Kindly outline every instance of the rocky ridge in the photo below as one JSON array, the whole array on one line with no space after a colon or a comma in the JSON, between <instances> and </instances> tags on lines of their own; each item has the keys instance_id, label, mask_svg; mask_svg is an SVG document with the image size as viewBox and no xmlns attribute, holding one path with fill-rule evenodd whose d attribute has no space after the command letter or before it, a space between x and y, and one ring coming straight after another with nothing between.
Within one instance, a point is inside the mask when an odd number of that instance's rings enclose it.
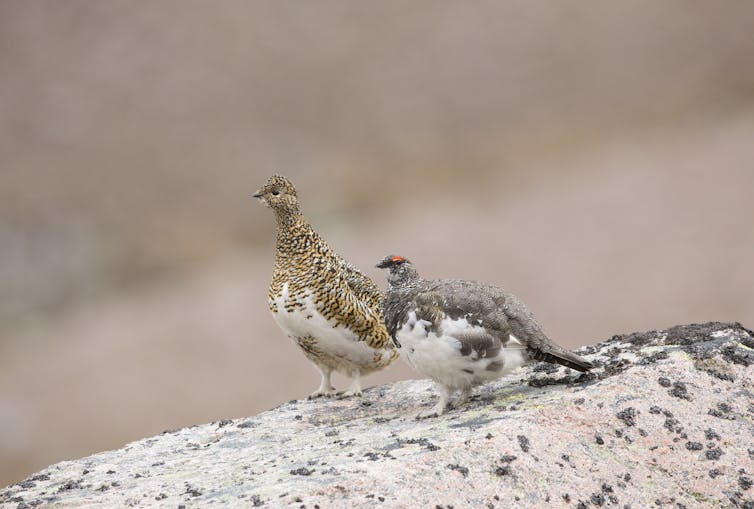
<instances>
[{"instance_id":1,"label":"rocky ridge","mask_svg":"<svg viewBox=\"0 0 754 509\"><path fill-rule=\"evenodd\" d=\"M124 448L55 464L21 482L0 490L0 506L9 508L54 507L194 507L217 506L324 508L335 507L609 507L754 507L754 334L739 324L714 322L673 327L667 330L619 335L577 352L600 366L588 375L547 364L534 365L496 383L479 388L470 404L438 418L418 421L413 416L435 400L435 392L430 381L406 381L367 389L361 398L322 401L292 401L250 418L227 420L171 431L128 444Z\"/></svg>"}]
</instances>

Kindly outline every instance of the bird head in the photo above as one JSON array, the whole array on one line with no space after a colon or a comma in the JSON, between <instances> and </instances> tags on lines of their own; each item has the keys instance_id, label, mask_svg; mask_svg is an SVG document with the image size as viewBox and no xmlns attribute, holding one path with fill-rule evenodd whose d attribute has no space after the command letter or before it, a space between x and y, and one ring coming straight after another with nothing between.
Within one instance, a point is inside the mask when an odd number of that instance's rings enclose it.
<instances>
[{"instance_id":1,"label":"bird head","mask_svg":"<svg viewBox=\"0 0 754 509\"><path fill-rule=\"evenodd\" d=\"M375 266L378 268L385 269L388 271L387 275L388 283L392 285L399 284L412 280L418 277L418 274L410 260L400 255L388 255Z\"/></svg>"},{"instance_id":2,"label":"bird head","mask_svg":"<svg viewBox=\"0 0 754 509\"><path fill-rule=\"evenodd\" d=\"M297 212L299 207L296 189L289 179L280 175L273 175L268 180L263 187L253 194L253 197L259 199L263 204L277 212Z\"/></svg>"}]
</instances>

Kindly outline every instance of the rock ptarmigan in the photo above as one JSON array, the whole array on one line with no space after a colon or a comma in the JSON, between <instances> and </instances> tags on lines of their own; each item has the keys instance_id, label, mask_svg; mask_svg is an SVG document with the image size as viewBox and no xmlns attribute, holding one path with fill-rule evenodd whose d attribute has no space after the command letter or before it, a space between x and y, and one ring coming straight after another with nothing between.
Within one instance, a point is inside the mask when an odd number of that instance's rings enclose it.
<instances>
[{"instance_id":1,"label":"rock ptarmigan","mask_svg":"<svg viewBox=\"0 0 754 509\"><path fill-rule=\"evenodd\" d=\"M458 390L462 393L455 406L463 404L470 395L472 388L504 376L530 360L537 360L560 364L583 372L592 369L593 365L551 341L523 302L514 295L494 286L473 281L455 280L426 280L421 278L410 261L401 256L390 255L376 265L387 270L388 287L384 307L387 329L400 349L401 355L414 369L435 381L439 388L440 399L432 409L419 414L419 418L444 414L450 396Z\"/></svg>"},{"instance_id":2,"label":"rock ptarmigan","mask_svg":"<svg viewBox=\"0 0 754 509\"><path fill-rule=\"evenodd\" d=\"M286 335L290 337L321 373L321 385L309 397L330 396L337 393L331 383L331 373L336 370L354 379L343 396L361 395L361 376L384 368L397 358L398 354L385 327L382 312L382 294L374 282L335 253L306 220L300 211L296 189L286 177L274 175L253 196L273 210L277 224L276 255L272 280L268 293L269 307L276 322Z\"/></svg>"}]
</instances>

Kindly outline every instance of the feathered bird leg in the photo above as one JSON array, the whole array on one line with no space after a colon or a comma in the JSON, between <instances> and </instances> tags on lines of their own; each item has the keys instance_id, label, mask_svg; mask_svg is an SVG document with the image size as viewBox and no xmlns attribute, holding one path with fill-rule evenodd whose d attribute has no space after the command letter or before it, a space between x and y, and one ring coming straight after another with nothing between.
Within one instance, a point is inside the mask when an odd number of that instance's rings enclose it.
<instances>
[{"instance_id":1,"label":"feathered bird leg","mask_svg":"<svg viewBox=\"0 0 754 509\"><path fill-rule=\"evenodd\" d=\"M416 418L419 419L434 417L441 415L445 412L448 402L450 394L449 390L445 385L437 384L439 391L439 399L436 405L432 408L428 410L422 412L418 414Z\"/></svg>"},{"instance_id":2,"label":"feathered bird leg","mask_svg":"<svg viewBox=\"0 0 754 509\"><path fill-rule=\"evenodd\" d=\"M331 396L335 394L335 389L331 383L331 370L329 367L317 365L317 367L321 374L321 382L319 388L309 396L309 399L313 399L324 396Z\"/></svg>"},{"instance_id":3,"label":"feathered bird leg","mask_svg":"<svg viewBox=\"0 0 754 509\"><path fill-rule=\"evenodd\" d=\"M456 408L463 406L469 400L472 393L472 387L468 387L461 390L460 396L457 399L453 406Z\"/></svg>"},{"instance_id":4,"label":"feathered bird leg","mask_svg":"<svg viewBox=\"0 0 754 509\"><path fill-rule=\"evenodd\" d=\"M339 395L342 397L361 396L362 392L360 380L360 370L356 369L351 372L353 379L348 389L344 392Z\"/></svg>"}]
</instances>

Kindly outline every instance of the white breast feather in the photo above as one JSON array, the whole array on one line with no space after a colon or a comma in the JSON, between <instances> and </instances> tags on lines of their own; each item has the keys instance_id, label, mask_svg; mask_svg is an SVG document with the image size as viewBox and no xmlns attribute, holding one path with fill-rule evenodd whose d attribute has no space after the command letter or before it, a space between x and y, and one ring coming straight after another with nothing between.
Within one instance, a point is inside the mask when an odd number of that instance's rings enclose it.
<instances>
[{"instance_id":1,"label":"white breast feather","mask_svg":"<svg viewBox=\"0 0 754 509\"><path fill-rule=\"evenodd\" d=\"M294 308L291 312L286 310L285 304L290 302L288 283L285 283L280 295L274 299L277 309L277 313L273 313L273 317L280 328L291 338L309 336L316 338L318 348L336 357L342 358L354 363L369 365L373 363L375 350L370 347L363 341L359 341L356 334L341 324L336 324L335 320L328 320L318 312L313 300L313 293L309 289L300 300L303 306ZM383 355L387 358L390 354L386 349Z\"/></svg>"},{"instance_id":2,"label":"white breast feather","mask_svg":"<svg viewBox=\"0 0 754 509\"><path fill-rule=\"evenodd\" d=\"M427 330L430 322L418 319L413 311L409 313L408 318L396 335L401 346L400 354L417 371L448 387L460 389L477 385L493 380L510 373L525 363L524 346L511 334L512 348L502 348L496 357L478 358L476 351L468 356L460 355L461 343L453 334L473 332L483 327L469 323L466 318L454 319L446 317L440 322L440 334ZM500 362L504 367L499 370L489 370L485 369L493 362Z\"/></svg>"}]
</instances>

